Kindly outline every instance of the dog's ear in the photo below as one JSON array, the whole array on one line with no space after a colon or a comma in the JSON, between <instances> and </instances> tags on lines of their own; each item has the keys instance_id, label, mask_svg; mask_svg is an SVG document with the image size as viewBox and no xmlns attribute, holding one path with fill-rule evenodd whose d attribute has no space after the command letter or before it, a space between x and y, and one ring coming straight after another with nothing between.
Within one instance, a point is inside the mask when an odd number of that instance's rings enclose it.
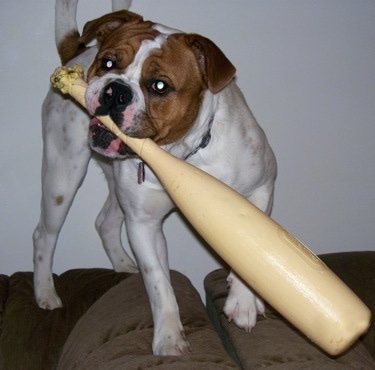
<instances>
[{"instance_id":1,"label":"dog's ear","mask_svg":"<svg viewBox=\"0 0 375 370\"><path fill-rule=\"evenodd\" d=\"M124 24L135 21L142 21L143 19L140 15L126 10L121 10L123 11L119 11L107 14L101 17L86 23L79 41L80 43L85 45L89 42L96 36L96 38L99 43L109 34L114 30Z\"/></svg>"},{"instance_id":2,"label":"dog's ear","mask_svg":"<svg viewBox=\"0 0 375 370\"><path fill-rule=\"evenodd\" d=\"M205 79L208 87L211 92L216 93L218 92L231 82L237 70L220 49L210 40L202 36L194 34L188 34L184 36L188 45L191 48L197 59L198 64Z\"/></svg>"}]
</instances>

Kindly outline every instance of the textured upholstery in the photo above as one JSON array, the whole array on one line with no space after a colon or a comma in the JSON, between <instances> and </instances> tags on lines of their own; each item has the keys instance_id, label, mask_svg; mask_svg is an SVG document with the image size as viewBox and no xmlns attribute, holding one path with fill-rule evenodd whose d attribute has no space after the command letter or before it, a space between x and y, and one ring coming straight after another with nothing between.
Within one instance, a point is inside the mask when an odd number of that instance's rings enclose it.
<instances>
[{"instance_id":1,"label":"textured upholstery","mask_svg":"<svg viewBox=\"0 0 375 370\"><path fill-rule=\"evenodd\" d=\"M366 370L375 369L374 352L374 323L367 334L348 351L341 356L334 358L327 355L315 346L274 311L271 307L267 307L266 318L260 317L256 326L250 334L238 329L233 323L229 323L223 312L223 307L227 292L226 276L227 272L223 268L210 273L205 280L205 286L207 297L207 310L227 349L244 369L268 368L277 370L310 369L362 369ZM332 270L348 284L373 312L375 311L375 252L355 252L351 253L339 253L320 256Z\"/></svg>"},{"instance_id":2,"label":"textured upholstery","mask_svg":"<svg viewBox=\"0 0 375 370\"><path fill-rule=\"evenodd\" d=\"M226 352L206 313L205 308L198 294L188 279L177 272L171 272L172 280L179 304L185 330L193 351L191 355L178 357L170 356L153 356L151 346L153 326L149 304L141 276L137 274L116 273L111 270L101 269L81 269L68 271L60 276L54 276L56 288L65 306L51 311L40 309L36 304L33 296L32 273L18 272L9 277L0 274L0 370L46 370L55 369L59 360L59 369L137 369L148 368L169 369L193 369L197 368L218 369L235 369L237 365Z\"/></svg>"}]
</instances>

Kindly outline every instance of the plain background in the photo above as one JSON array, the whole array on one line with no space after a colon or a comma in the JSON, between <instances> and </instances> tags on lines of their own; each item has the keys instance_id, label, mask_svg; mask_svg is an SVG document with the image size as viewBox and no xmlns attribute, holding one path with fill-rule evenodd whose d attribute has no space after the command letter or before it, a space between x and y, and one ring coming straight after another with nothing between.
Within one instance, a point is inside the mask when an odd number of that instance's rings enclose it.
<instances>
[{"instance_id":1,"label":"plain background","mask_svg":"<svg viewBox=\"0 0 375 370\"><path fill-rule=\"evenodd\" d=\"M189 32L201 33L215 41L237 67L237 79L255 115L265 131L278 159L278 172L273 218L298 237L316 253L359 250L375 250L375 197L374 193L375 173L375 2L359 0L194 0L188 1L166 0L134 0L132 10L140 13L146 18ZM59 64L54 44L54 2L50 0L0 0L0 73L1 77L0 92L0 273L7 274L22 270L32 271L32 233L38 221L40 197L40 173L42 146L40 122L40 108L49 85L49 76ZM103 176L95 165L91 163L87 179L78 194L59 239L54 266L55 273L79 267L111 267L94 228L94 220L106 197L107 191ZM165 222L165 231L168 238L171 267L187 274L201 293L203 277L218 265L206 247L202 246L176 213ZM110 1L82 0L79 5L79 24L110 11Z\"/></svg>"}]
</instances>

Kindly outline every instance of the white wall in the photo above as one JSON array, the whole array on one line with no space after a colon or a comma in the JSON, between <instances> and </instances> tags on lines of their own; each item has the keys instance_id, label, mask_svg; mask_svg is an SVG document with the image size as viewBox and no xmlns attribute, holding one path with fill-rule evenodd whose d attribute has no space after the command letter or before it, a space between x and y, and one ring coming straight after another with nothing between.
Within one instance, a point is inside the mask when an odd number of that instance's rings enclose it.
<instances>
[{"instance_id":1,"label":"white wall","mask_svg":"<svg viewBox=\"0 0 375 370\"><path fill-rule=\"evenodd\" d=\"M375 22L375 1L323 0L310 1L284 0L195 0L190 1L162 0L156 1L134 0L133 10L148 18L191 32L201 33L213 39L227 54L238 69L238 80L254 113L265 130L278 158L279 171L273 217L302 240L316 253L375 249L375 198L374 194L375 172ZM59 62L54 47L54 5L52 0L0 0L0 26L2 39L0 45L0 113L2 118L0 136L0 273L10 274L16 271L32 269L32 232L39 218L41 150L40 107L48 87L49 76ZM78 195L60 237L53 270L58 273L77 267L111 267L94 229L94 220L106 196L106 188L103 178L95 166L91 166L87 179ZM165 222L170 253L171 267L187 273L200 292L203 276L217 264L177 217L173 215ZM111 9L108 1L81 0L79 11L80 24Z\"/></svg>"}]
</instances>

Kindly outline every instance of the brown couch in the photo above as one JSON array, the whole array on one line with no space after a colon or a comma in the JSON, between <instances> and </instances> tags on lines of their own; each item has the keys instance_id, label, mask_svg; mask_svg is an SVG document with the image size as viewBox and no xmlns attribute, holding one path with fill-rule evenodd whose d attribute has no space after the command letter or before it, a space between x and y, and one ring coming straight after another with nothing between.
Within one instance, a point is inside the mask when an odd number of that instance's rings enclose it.
<instances>
[{"instance_id":1,"label":"brown couch","mask_svg":"<svg viewBox=\"0 0 375 370\"><path fill-rule=\"evenodd\" d=\"M181 357L163 356L153 356L151 352L152 335L153 331L151 313L142 280L139 274L116 273L106 269L80 269L68 271L55 278L56 287L65 305L60 309L48 311L37 308L33 297L32 272L18 272L10 276L0 275L0 369L12 370L75 369L190 369L288 369L375 369L375 336L373 328L345 354L336 358L331 358L319 350L268 307L266 320L261 318L251 334L247 334L237 328L224 317L222 309L227 291L225 279L226 271L222 269L211 272L204 280L207 298L206 308L188 279L180 273L172 272L172 279L186 333L192 348L192 353ZM332 253L320 257L375 311L375 252Z\"/></svg>"}]
</instances>

